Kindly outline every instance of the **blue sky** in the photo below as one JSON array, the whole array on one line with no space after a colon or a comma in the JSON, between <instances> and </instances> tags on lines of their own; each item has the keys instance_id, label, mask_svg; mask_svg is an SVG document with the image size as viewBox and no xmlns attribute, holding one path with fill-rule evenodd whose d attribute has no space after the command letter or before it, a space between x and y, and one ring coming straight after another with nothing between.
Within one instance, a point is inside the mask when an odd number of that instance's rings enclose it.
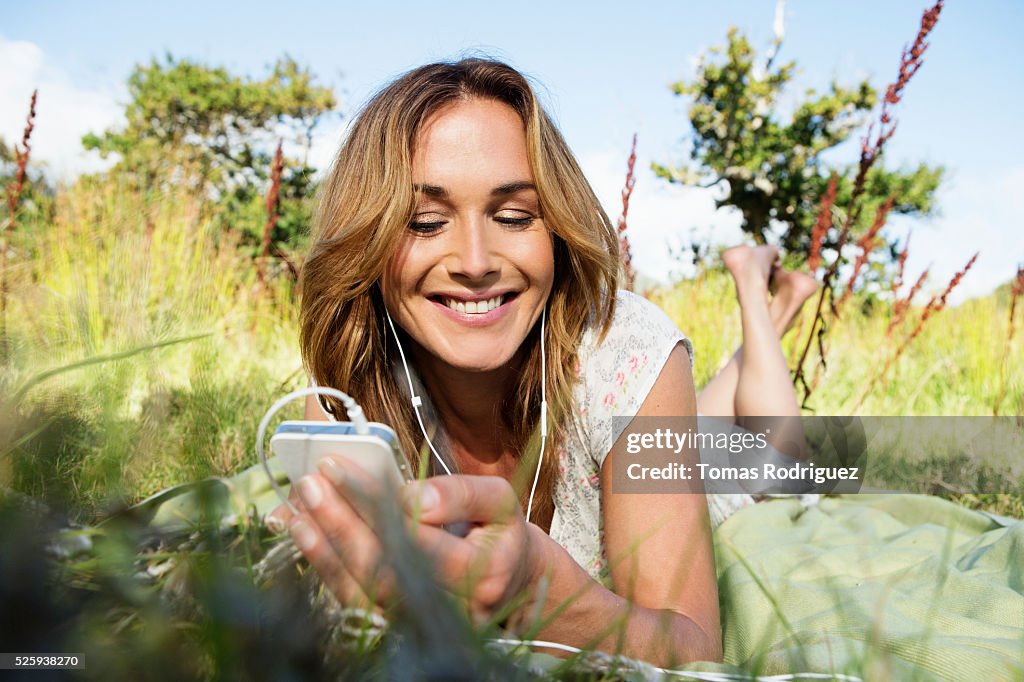
<instances>
[{"instance_id":1,"label":"blue sky","mask_svg":"<svg viewBox=\"0 0 1024 682\"><path fill-rule=\"evenodd\" d=\"M342 113L349 113L386 80L420 63L475 50L505 59L539 80L547 104L613 219L621 208L619 197L631 135L638 133L639 177L629 216L638 265L653 276L664 277L674 267L667 248L692 229L724 244L739 240L738 216L713 209L713 192L669 186L646 170L652 160L670 162L686 155L686 101L671 95L667 84L692 75L696 58L706 47L723 42L729 25L739 26L759 49L770 44L776 0L721 0L717 2L530 2L490 4L475 2L396 3L134 2L79 3L38 0L7 5L0 31L0 133L8 142L19 137L32 87L41 88L35 150L53 174L67 178L98 163L80 151L80 134L116 123L125 100L124 81L135 64L167 51L256 76L285 51L307 65L339 94ZM944 9L925 61L897 111L900 126L885 155L888 166L910 165L922 160L949 168L940 196L940 216L926 220L894 219L888 229L901 236L914 229L909 268L912 277L931 263L937 288L979 248L982 254L958 296L983 293L1011 277L1024 252L1020 221L1024 211L1024 146L1018 124L1024 100L1021 31L1024 5L1016 0L952 1ZM785 4L785 40L778 60L797 60L798 70L791 97L810 87L825 88L833 77L846 84L866 76L880 89L895 77L901 48L914 38L925 2L789 0ZM321 126L313 152L313 161L327 162L348 120L339 116ZM857 148L849 144L835 158L853 159Z\"/></svg>"}]
</instances>

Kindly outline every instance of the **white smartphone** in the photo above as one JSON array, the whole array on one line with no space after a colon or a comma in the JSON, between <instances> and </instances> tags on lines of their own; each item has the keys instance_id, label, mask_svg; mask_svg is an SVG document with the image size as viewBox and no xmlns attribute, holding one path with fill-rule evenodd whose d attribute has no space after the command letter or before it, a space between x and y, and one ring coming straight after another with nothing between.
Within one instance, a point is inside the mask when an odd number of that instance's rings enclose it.
<instances>
[{"instance_id":1,"label":"white smartphone","mask_svg":"<svg viewBox=\"0 0 1024 682\"><path fill-rule=\"evenodd\" d=\"M363 468L377 480L385 484L397 487L415 478L412 468L401 450L397 436L391 428L383 424L369 422L369 434L357 434L352 422L296 421L284 421L277 428L270 441L273 452L279 459L293 484L305 475L316 472L318 462L327 455L340 454L350 459Z\"/></svg>"}]
</instances>

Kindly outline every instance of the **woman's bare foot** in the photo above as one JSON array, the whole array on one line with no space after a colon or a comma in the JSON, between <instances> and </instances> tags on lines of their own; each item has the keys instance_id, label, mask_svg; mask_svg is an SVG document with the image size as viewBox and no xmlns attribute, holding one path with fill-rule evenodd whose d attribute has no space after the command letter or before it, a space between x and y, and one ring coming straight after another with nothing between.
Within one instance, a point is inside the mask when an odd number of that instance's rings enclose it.
<instances>
[{"instance_id":1,"label":"woman's bare foot","mask_svg":"<svg viewBox=\"0 0 1024 682\"><path fill-rule=\"evenodd\" d=\"M741 245L727 249L722 254L722 260L736 282L737 293L742 305L747 295L759 293L763 296L767 296L771 276L779 261L779 251L777 247L769 245L762 245L754 247L746 245Z\"/></svg>"},{"instance_id":2,"label":"woman's bare foot","mask_svg":"<svg viewBox=\"0 0 1024 682\"><path fill-rule=\"evenodd\" d=\"M781 266L778 247L769 245L753 246L741 245L725 250L722 255L723 261L736 282L737 296L741 305L759 305L763 300L768 306L772 322L780 338L791 328L794 319L805 301L820 288L814 276L801 272L784 270ZM770 303L766 300L770 291L772 295Z\"/></svg>"},{"instance_id":3,"label":"woman's bare foot","mask_svg":"<svg viewBox=\"0 0 1024 682\"><path fill-rule=\"evenodd\" d=\"M773 323L781 338L791 327L794 319L805 301L819 289L819 284L813 276L804 272L789 271L778 268L774 271L770 284L773 295L769 308Z\"/></svg>"}]
</instances>

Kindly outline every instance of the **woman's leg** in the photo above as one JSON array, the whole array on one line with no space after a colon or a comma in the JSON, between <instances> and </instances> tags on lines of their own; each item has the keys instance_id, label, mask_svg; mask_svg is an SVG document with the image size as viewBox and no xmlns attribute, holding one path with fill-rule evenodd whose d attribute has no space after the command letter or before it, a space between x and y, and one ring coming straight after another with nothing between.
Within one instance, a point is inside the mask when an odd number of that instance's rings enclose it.
<instances>
[{"instance_id":1,"label":"woman's leg","mask_svg":"<svg viewBox=\"0 0 1024 682\"><path fill-rule=\"evenodd\" d=\"M802 425L798 419L771 420L770 424L746 419L750 417L798 417L800 412L781 344L781 338L789 328L804 302L819 286L810 274L784 271L777 263L778 249L768 246L753 247L739 246L723 252L723 260L734 279L741 312L742 343L725 366L698 394L697 407L701 414L725 419L766 435L770 445L791 457L806 459L806 447ZM764 499L767 495L708 494L709 506L713 516L724 518L740 507Z\"/></svg>"},{"instance_id":2,"label":"woman's leg","mask_svg":"<svg viewBox=\"0 0 1024 682\"><path fill-rule=\"evenodd\" d=\"M698 394L698 410L705 415L729 418L752 416L796 416L800 414L780 340L804 302L819 287L812 276L802 273L785 271L775 265L779 250L771 246L738 246L723 253L723 260L735 280L741 311L743 342L726 365ZM769 302L769 282L775 293Z\"/></svg>"}]
</instances>

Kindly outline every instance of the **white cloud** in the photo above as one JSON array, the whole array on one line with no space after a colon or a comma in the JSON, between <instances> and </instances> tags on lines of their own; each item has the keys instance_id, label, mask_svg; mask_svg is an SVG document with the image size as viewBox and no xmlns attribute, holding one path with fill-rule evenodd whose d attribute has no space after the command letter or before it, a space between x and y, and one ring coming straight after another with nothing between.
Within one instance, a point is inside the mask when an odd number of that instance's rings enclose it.
<instances>
[{"instance_id":1,"label":"white cloud","mask_svg":"<svg viewBox=\"0 0 1024 682\"><path fill-rule=\"evenodd\" d=\"M38 46L28 41L13 41L0 36L0 134L9 145L22 139L32 91L38 89L36 125L31 138L32 160L45 162L47 174L59 180L68 180L82 172L95 170L106 165L95 153L87 153L82 149L81 138L87 131L100 132L123 119L121 106L117 101L124 98L123 87L112 85L94 89L83 88L73 83L67 73L51 64Z\"/></svg>"}]
</instances>

